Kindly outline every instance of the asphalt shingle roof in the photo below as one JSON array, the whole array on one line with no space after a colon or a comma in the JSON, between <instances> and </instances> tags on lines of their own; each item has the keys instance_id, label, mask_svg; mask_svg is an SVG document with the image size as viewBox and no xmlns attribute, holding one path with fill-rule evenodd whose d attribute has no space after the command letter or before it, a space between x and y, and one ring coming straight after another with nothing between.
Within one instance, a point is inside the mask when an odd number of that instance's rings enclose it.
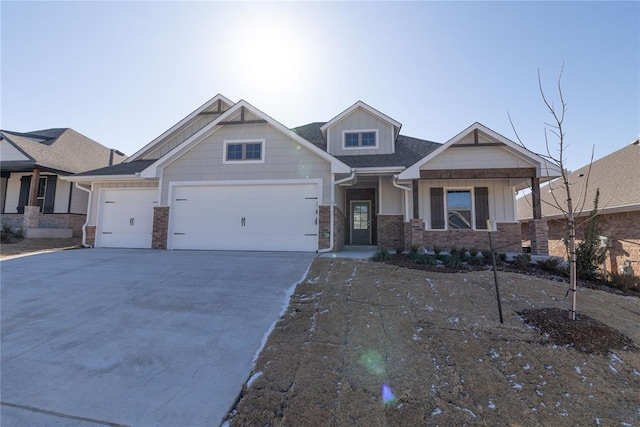
<instances>
[{"instance_id":1,"label":"asphalt shingle roof","mask_svg":"<svg viewBox=\"0 0 640 427\"><path fill-rule=\"evenodd\" d=\"M399 135L395 144L395 153L391 154L363 155L336 156L336 158L351 167L357 168L378 167L406 167L411 166L442 145L440 143ZM313 144L326 151L326 143L319 128L326 122L316 122L294 128L292 131L296 133Z\"/></svg>"},{"instance_id":2,"label":"asphalt shingle roof","mask_svg":"<svg viewBox=\"0 0 640 427\"><path fill-rule=\"evenodd\" d=\"M69 128L54 128L23 133L4 130L0 131L0 136L16 147L33 160L29 161L1 161L0 166L4 168L17 167L39 167L67 173L77 173L101 167L108 165L111 154L111 149ZM114 154L113 159L114 163L120 162L127 157Z\"/></svg>"},{"instance_id":3,"label":"asphalt shingle roof","mask_svg":"<svg viewBox=\"0 0 640 427\"><path fill-rule=\"evenodd\" d=\"M580 207L584 203L583 213L587 214L593 210L596 190L600 188L599 209L621 209L634 210L640 208L640 178L638 174L640 167L640 143L637 141L600 159L593 162L589 172L589 164L569 174L568 178L571 185L573 207ZM557 217L563 215L557 207L549 188L553 189L556 199L566 206L566 196L564 188L559 179L546 186L541 187L541 201L543 217ZM517 199L518 219L523 220L532 218L530 195ZM586 194L583 187L588 177L588 184Z\"/></svg>"},{"instance_id":4,"label":"asphalt shingle roof","mask_svg":"<svg viewBox=\"0 0 640 427\"><path fill-rule=\"evenodd\" d=\"M125 162L115 165L109 167L105 167L81 173L75 175L77 176L94 176L117 175L133 175L136 173L141 172L156 161L158 159L146 159L144 160L137 160L129 162Z\"/></svg>"}]
</instances>

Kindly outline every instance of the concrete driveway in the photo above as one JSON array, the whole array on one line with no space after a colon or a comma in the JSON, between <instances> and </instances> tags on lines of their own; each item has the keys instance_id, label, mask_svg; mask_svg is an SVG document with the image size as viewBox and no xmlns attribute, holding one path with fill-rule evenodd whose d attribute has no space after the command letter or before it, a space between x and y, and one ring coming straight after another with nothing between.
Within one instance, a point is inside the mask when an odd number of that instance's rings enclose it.
<instances>
[{"instance_id":1,"label":"concrete driveway","mask_svg":"<svg viewBox=\"0 0 640 427\"><path fill-rule=\"evenodd\" d=\"M1 425L37 425L218 426L235 401L250 373L254 356L271 325L277 320L293 284L302 279L315 255L311 253L267 253L86 249L35 255L1 262Z\"/></svg>"}]
</instances>

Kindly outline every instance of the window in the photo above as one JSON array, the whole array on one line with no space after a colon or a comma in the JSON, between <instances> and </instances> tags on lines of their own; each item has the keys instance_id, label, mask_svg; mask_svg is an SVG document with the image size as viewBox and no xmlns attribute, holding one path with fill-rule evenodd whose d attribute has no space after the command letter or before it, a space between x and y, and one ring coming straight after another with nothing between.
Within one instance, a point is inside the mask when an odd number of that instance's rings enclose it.
<instances>
[{"instance_id":1,"label":"window","mask_svg":"<svg viewBox=\"0 0 640 427\"><path fill-rule=\"evenodd\" d=\"M472 211L471 198L471 191L467 190L447 190L447 211L448 229L472 229L471 216Z\"/></svg>"},{"instance_id":2,"label":"window","mask_svg":"<svg viewBox=\"0 0 640 427\"><path fill-rule=\"evenodd\" d=\"M40 177L39 182L37 196L37 204L40 208L40 212L44 212L45 196L46 193L47 179L46 177Z\"/></svg>"},{"instance_id":3,"label":"window","mask_svg":"<svg viewBox=\"0 0 640 427\"><path fill-rule=\"evenodd\" d=\"M223 163L260 163L264 162L264 140L245 140L241 141L224 141L225 152L224 156Z\"/></svg>"},{"instance_id":4,"label":"window","mask_svg":"<svg viewBox=\"0 0 640 427\"><path fill-rule=\"evenodd\" d=\"M487 187L476 187L472 189L446 189L435 187L430 189L431 223L431 229L448 229L452 230L459 229L474 230L486 229L489 216L489 196Z\"/></svg>"},{"instance_id":5,"label":"window","mask_svg":"<svg viewBox=\"0 0 640 427\"><path fill-rule=\"evenodd\" d=\"M377 148L377 130L365 130L367 131L347 132L343 132L344 138L344 148Z\"/></svg>"}]
</instances>

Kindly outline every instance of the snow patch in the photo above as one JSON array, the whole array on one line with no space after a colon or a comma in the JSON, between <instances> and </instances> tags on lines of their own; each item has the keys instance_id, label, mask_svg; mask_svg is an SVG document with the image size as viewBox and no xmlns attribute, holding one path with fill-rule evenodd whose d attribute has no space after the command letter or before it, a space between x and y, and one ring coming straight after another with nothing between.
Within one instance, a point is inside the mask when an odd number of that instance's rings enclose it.
<instances>
[{"instance_id":1,"label":"snow patch","mask_svg":"<svg viewBox=\"0 0 640 427\"><path fill-rule=\"evenodd\" d=\"M247 388L251 387L254 381L261 377L263 375L262 371L259 371L251 376L247 382Z\"/></svg>"},{"instance_id":2,"label":"snow patch","mask_svg":"<svg viewBox=\"0 0 640 427\"><path fill-rule=\"evenodd\" d=\"M458 317L450 317L447 320L453 325L458 327L459 319Z\"/></svg>"},{"instance_id":3,"label":"snow patch","mask_svg":"<svg viewBox=\"0 0 640 427\"><path fill-rule=\"evenodd\" d=\"M618 374L618 372L615 367L611 366L613 365L608 365L609 368L613 373Z\"/></svg>"},{"instance_id":4,"label":"snow patch","mask_svg":"<svg viewBox=\"0 0 640 427\"><path fill-rule=\"evenodd\" d=\"M500 356L501 355L493 350L491 350L490 356L492 359L496 359L500 357Z\"/></svg>"},{"instance_id":5,"label":"snow patch","mask_svg":"<svg viewBox=\"0 0 640 427\"><path fill-rule=\"evenodd\" d=\"M576 373L579 374L581 374L581 368L579 366L575 366L574 368Z\"/></svg>"},{"instance_id":6,"label":"snow patch","mask_svg":"<svg viewBox=\"0 0 640 427\"><path fill-rule=\"evenodd\" d=\"M431 414L431 416L436 416L442 413L441 407L440 409L439 407L435 409Z\"/></svg>"},{"instance_id":7,"label":"snow patch","mask_svg":"<svg viewBox=\"0 0 640 427\"><path fill-rule=\"evenodd\" d=\"M518 383L516 383L512 385L512 389L513 388L517 390L519 390L523 389L523 388L522 384Z\"/></svg>"},{"instance_id":8,"label":"snow patch","mask_svg":"<svg viewBox=\"0 0 640 427\"><path fill-rule=\"evenodd\" d=\"M494 410L496 409L496 406L494 402L490 400L488 406L489 409Z\"/></svg>"},{"instance_id":9,"label":"snow patch","mask_svg":"<svg viewBox=\"0 0 640 427\"><path fill-rule=\"evenodd\" d=\"M524 365L523 368L525 370L530 370L530 366L528 363Z\"/></svg>"},{"instance_id":10,"label":"snow patch","mask_svg":"<svg viewBox=\"0 0 640 427\"><path fill-rule=\"evenodd\" d=\"M619 362L623 364L624 364L624 362L617 354L613 353L611 353L610 358L612 362Z\"/></svg>"}]
</instances>

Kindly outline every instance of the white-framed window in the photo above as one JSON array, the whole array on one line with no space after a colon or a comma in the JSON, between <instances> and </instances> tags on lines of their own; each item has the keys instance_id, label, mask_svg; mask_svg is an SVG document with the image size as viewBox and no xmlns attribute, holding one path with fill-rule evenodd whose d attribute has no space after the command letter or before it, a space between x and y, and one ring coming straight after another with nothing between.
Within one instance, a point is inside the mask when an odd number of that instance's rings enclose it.
<instances>
[{"instance_id":1,"label":"white-framed window","mask_svg":"<svg viewBox=\"0 0 640 427\"><path fill-rule=\"evenodd\" d=\"M489 218L489 198L488 187L458 188L452 188L432 187L430 190L430 225L429 229L438 230L483 230L487 227L486 223Z\"/></svg>"},{"instance_id":2,"label":"white-framed window","mask_svg":"<svg viewBox=\"0 0 640 427\"><path fill-rule=\"evenodd\" d=\"M355 130L343 131L343 149L367 149L378 148L378 129L368 129L366 130Z\"/></svg>"},{"instance_id":3,"label":"white-framed window","mask_svg":"<svg viewBox=\"0 0 640 427\"><path fill-rule=\"evenodd\" d=\"M265 155L265 139L250 139L248 140L225 140L224 144L223 163L227 164L246 163L264 163Z\"/></svg>"}]
</instances>

